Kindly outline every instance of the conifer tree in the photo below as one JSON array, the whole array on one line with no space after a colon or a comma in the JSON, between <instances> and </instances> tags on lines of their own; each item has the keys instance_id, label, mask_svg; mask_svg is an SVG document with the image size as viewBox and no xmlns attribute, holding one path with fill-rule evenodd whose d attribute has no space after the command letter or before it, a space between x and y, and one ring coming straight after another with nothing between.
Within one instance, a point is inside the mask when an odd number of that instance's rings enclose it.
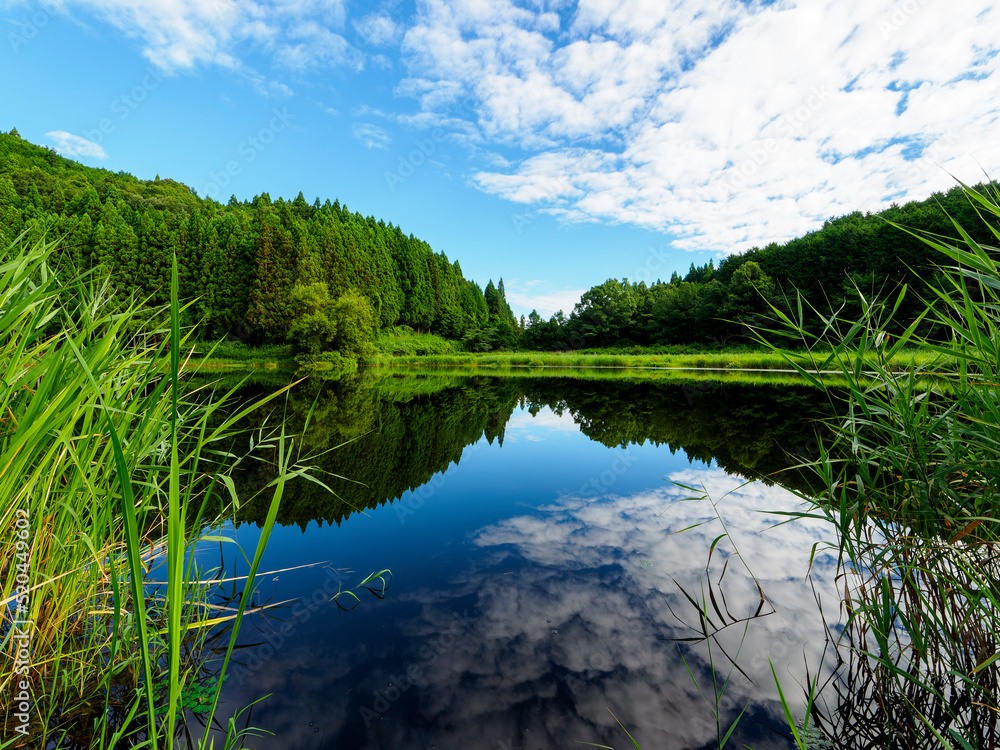
<instances>
[{"instance_id":1,"label":"conifer tree","mask_svg":"<svg viewBox=\"0 0 1000 750\"><path fill-rule=\"evenodd\" d=\"M9 177L5 175L0 175L0 244L5 245L12 240L20 233L21 225L21 219L20 200Z\"/></svg>"}]
</instances>

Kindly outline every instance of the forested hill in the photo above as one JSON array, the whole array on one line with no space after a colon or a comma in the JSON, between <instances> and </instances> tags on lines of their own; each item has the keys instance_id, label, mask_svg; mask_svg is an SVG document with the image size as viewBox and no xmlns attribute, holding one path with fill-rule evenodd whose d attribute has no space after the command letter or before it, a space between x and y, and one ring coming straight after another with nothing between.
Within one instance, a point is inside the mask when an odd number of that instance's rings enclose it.
<instances>
[{"instance_id":1,"label":"forested hill","mask_svg":"<svg viewBox=\"0 0 1000 750\"><path fill-rule=\"evenodd\" d=\"M273 200L265 193L248 202L230 199L228 206L196 195L189 187L169 179L140 180L128 174L86 167L25 141L15 131L0 134L0 248L26 230L30 241L43 235L63 239L56 263L68 267L105 269L123 297L132 292L155 303L165 303L172 256L177 253L182 299L197 299L189 319L202 321L204 337L238 336L250 343L283 341L293 318L294 288L324 283L332 300L354 291L368 299L378 328L400 325L457 338L494 321L514 323L502 292L489 285L487 295L474 283L464 278L459 264L392 224L351 212L338 202L308 203L300 193L294 200Z\"/></svg>"},{"instance_id":2,"label":"forested hill","mask_svg":"<svg viewBox=\"0 0 1000 750\"><path fill-rule=\"evenodd\" d=\"M957 239L951 216L977 241L992 247L998 244L988 225L980 218L962 189L958 188L873 214L857 212L827 221L822 228L793 240L750 249L727 257L718 265L691 266L689 273L651 283L611 279L586 291L569 316L559 313L547 322L534 313L521 341L526 348L551 349L661 344L729 344L745 340L749 326L764 325L772 313L770 304L789 310L795 309L797 293L824 315L838 310L847 320L860 313L859 292L869 299L895 299L903 283L911 290L898 312L895 326L903 326L924 308L920 298L931 298L927 285L935 279L937 266L947 265L945 257L896 225ZM997 189L995 184L974 186L980 192ZM818 329L821 317L813 316L809 322Z\"/></svg>"}]
</instances>

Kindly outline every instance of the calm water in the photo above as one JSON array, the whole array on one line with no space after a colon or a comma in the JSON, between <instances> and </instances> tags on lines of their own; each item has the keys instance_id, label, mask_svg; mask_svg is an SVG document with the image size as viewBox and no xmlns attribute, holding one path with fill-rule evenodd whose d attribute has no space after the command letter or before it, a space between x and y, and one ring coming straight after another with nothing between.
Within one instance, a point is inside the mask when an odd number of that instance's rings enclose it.
<instances>
[{"instance_id":1,"label":"calm water","mask_svg":"<svg viewBox=\"0 0 1000 750\"><path fill-rule=\"evenodd\" d=\"M288 603L247 623L223 696L230 712L268 695L254 708L247 722L274 735L248 741L248 747L492 750L583 747L579 742L631 746L615 716L644 749L717 747L712 683L733 675L718 707L724 732L746 706L730 746L790 747L768 656L796 704L807 663L815 672L825 647L825 628L813 594L832 585L832 557L818 556L810 582L804 580L811 546L832 536L823 525L785 524L769 511L789 511L799 504L787 489L743 478L779 472L793 463L785 453L814 450L812 419L824 410L817 393L785 386L655 385L612 381L412 378L368 379L303 388L291 404L293 426L316 403L307 452L318 453L351 440L312 462L323 470L364 484L320 474L339 497L305 481L290 487L263 565L258 601ZM231 532L250 554L254 547L264 503L247 505ZM362 589L331 603L330 596L385 568L393 574L383 598ZM710 642L685 640L701 635L701 617L685 593L706 606L712 623L729 625ZM271 478L262 470L240 475L245 495ZM789 486L806 487L804 477L788 470L778 475ZM687 500L695 493L678 485L697 488L712 500ZM709 553L724 524L731 535ZM216 547L202 553L207 564L221 555ZM227 552L229 573L244 568ZM838 614L830 596L825 613Z\"/></svg>"}]
</instances>

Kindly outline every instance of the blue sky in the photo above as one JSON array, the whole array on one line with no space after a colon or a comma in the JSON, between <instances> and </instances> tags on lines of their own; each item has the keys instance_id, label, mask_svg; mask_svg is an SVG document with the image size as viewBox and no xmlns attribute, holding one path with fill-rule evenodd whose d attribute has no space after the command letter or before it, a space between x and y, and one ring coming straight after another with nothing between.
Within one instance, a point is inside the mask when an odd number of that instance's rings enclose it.
<instances>
[{"instance_id":1,"label":"blue sky","mask_svg":"<svg viewBox=\"0 0 1000 750\"><path fill-rule=\"evenodd\" d=\"M465 274L481 283L502 277L515 312L570 310L582 291L610 277L651 281L749 247L800 235L836 215L923 197L998 170L1000 9L992 3L946 3L941 0L453 0L241 0L65 0L50 5L0 0L0 126L86 163L147 178L170 177L223 201L256 195L338 199L349 208L393 222L461 262Z\"/></svg>"}]
</instances>

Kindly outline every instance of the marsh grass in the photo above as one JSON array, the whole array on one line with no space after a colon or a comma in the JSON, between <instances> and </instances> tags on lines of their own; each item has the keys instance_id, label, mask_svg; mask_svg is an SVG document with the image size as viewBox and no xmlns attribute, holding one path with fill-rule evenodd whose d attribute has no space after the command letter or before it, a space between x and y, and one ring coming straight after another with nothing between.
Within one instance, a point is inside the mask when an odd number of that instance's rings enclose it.
<instances>
[{"instance_id":1,"label":"marsh grass","mask_svg":"<svg viewBox=\"0 0 1000 750\"><path fill-rule=\"evenodd\" d=\"M459 344L434 334L424 333L418 333L405 326L396 326L379 333L374 342L375 350L377 354L388 356L415 356L451 354L459 351Z\"/></svg>"},{"instance_id":2,"label":"marsh grass","mask_svg":"<svg viewBox=\"0 0 1000 750\"><path fill-rule=\"evenodd\" d=\"M808 687L813 723L839 747L942 748L996 748L1000 742L1000 516L998 512L1000 419L1000 250L977 243L955 222L955 239L918 235L946 258L941 286L933 291L924 313L897 338L886 331L907 290L888 302L865 301L860 320L825 319L825 329L813 338L805 334L803 303L794 317L774 310L782 333L795 332L806 347L822 343L830 348L804 368L796 357L785 360L816 387L826 387L811 371L834 368L847 386L841 417L829 425L836 439L811 466L828 489L798 516L825 518L837 531L844 631L829 635L838 657L837 672L821 690ZM1000 195L966 189L969 199L999 241ZM902 372L894 366L904 346L931 354ZM947 341L924 339L925 321L951 333Z\"/></svg>"},{"instance_id":3,"label":"marsh grass","mask_svg":"<svg viewBox=\"0 0 1000 750\"><path fill-rule=\"evenodd\" d=\"M181 386L183 337L180 329L176 263L172 279L172 305L158 316L163 323L136 337L131 308L112 313L114 290L94 276L55 277L48 266L53 243L26 247L17 241L0 255L0 493L6 499L0 511L0 636L0 693L12 697L26 679L30 696L29 723L23 728L13 701L5 702L2 747L63 748L172 747L191 691L199 691L209 722L215 719L222 682L286 481L306 472L295 460L293 441L281 431L257 437L257 445L277 467L273 498L236 612L215 611L192 553L201 530L215 520L219 505L237 501L228 472L240 459L228 452L234 423L261 404L257 402L219 419L218 408L229 394L185 396ZM213 692L195 680L197 658L210 627L229 620L232 627ZM30 637L28 665L22 671L12 648L15 621L24 622ZM152 590L145 580L151 568L163 564L167 575L166 585ZM240 735L233 724L227 746ZM269 395L263 402L280 396L287 388Z\"/></svg>"},{"instance_id":4,"label":"marsh grass","mask_svg":"<svg viewBox=\"0 0 1000 750\"><path fill-rule=\"evenodd\" d=\"M759 598L756 609L753 613L731 612L722 588L731 560L736 559L751 576L756 581L727 526L715 500L710 497L704 487L696 488L676 483L681 488L697 494L684 500L708 500L712 507L715 518L721 525L723 533L714 538L710 546L705 572L697 597L674 580L678 588L697 614L698 625L687 623L666 603L671 614L691 632L697 634L689 637L670 639L676 642L692 642L706 645L711 684L701 685L682 651L681 657L690 679L709 708L716 726L716 741L719 748L725 747L749 706L749 700L731 720L725 716L723 701L735 674L740 673L752 683L752 679L739 666L740 657L752 622L776 612L758 582ZM710 574L713 554L717 547L726 538L733 544L733 554L726 559L720 575L714 580ZM734 627L740 628L742 632L736 651L730 655L720 641L720 634ZM699 523L680 532L685 532L704 524ZM726 662L717 662L718 652Z\"/></svg>"}]
</instances>

